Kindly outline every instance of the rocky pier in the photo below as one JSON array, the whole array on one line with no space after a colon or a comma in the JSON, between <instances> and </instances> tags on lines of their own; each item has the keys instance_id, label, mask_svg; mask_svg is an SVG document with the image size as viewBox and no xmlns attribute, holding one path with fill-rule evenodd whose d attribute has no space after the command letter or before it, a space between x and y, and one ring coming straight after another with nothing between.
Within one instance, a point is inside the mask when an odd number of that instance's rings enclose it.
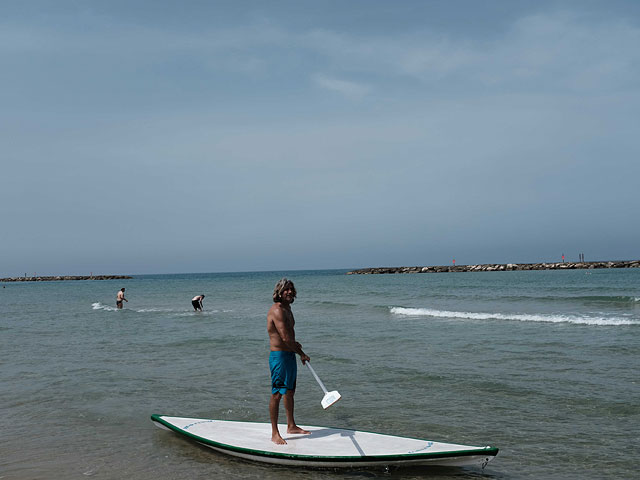
<instances>
[{"instance_id":1,"label":"rocky pier","mask_svg":"<svg viewBox=\"0 0 640 480\"><path fill-rule=\"evenodd\" d=\"M0 278L0 283L7 282L28 282L51 281L80 280L106 280L127 279L131 279L134 277L123 275L91 275L87 276L30 276L16 277Z\"/></svg>"},{"instance_id":2,"label":"rocky pier","mask_svg":"<svg viewBox=\"0 0 640 480\"><path fill-rule=\"evenodd\" d=\"M501 264L454 265L446 266L425 266L403 267L381 267L360 269L347 272L347 275L358 274L389 274L422 273L463 272L517 271L532 270L560 270L583 269L622 268L640 268L640 260L635 260L631 261L605 261L583 262L572 262L517 264L513 263Z\"/></svg>"}]
</instances>

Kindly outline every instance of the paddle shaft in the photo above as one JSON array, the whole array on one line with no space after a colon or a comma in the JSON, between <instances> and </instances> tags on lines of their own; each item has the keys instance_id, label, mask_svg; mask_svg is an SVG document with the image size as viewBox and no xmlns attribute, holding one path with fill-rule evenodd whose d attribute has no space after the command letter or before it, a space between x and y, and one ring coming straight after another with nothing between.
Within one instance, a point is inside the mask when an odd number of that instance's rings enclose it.
<instances>
[{"instance_id":1,"label":"paddle shaft","mask_svg":"<svg viewBox=\"0 0 640 480\"><path fill-rule=\"evenodd\" d=\"M313 375L325 394L329 393L325 386L316 373L311 365L309 361L308 360L305 364L310 370Z\"/></svg>"}]
</instances>

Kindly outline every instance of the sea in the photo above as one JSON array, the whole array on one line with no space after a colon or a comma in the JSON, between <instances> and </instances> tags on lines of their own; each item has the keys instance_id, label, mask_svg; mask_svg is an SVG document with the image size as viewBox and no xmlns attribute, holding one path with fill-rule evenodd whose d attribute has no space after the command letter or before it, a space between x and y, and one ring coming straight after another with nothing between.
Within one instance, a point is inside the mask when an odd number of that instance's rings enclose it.
<instances>
[{"instance_id":1,"label":"sea","mask_svg":"<svg viewBox=\"0 0 640 480\"><path fill-rule=\"evenodd\" d=\"M298 479L606 479L637 479L640 457L640 269L570 270L378 275L346 275L346 270L195 274L138 275L129 280L4 283L0 289L0 479L209 479L213 478ZM308 371L299 366L295 411L298 424L346 428L460 444L498 447L501 453L485 467L317 470L265 465L225 456L153 425L150 414L246 421L268 422L270 387L266 314L271 305L273 286L282 276L294 280L298 295L293 307L297 337L326 387L341 392L342 400L327 410L321 408L322 391ZM196 294L206 294L203 312L193 312L190 301ZM121 311L115 308L115 295L122 286L129 301Z\"/></svg>"}]
</instances>

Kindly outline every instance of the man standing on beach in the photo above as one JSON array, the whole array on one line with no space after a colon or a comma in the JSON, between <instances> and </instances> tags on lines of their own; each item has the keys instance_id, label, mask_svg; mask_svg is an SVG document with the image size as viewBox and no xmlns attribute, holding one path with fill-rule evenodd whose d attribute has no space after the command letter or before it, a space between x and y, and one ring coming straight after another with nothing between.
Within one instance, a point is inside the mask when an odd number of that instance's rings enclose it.
<instances>
[{"instance_id":1,"label":"man standing on beach","mask_svg":"<svg viewBox=\"0 0 640 480\"><path fill-rule=\"evenodd\" d=\"M192 307L193 305L195 311L202 311L203 309L203 303L202 303L205 296L203 293L202 295L198 295L192 298Z\"/></svg>"},{"instance_id":2,"label":"man standing on beach","mask_svg":"<svg viewBox=\"0 0 640 480\"><path fill-rule=\"evenodd\" d=\"M284 404L287 421L287 434L309 434L310 432L298 427L294 419L294 398L297 374L297 365L295 354L299 355L303 364L311 359L302 351L301 344L296 342L294 326L295 322L291 307L297 294L294 283L283 277L275 286L273 294L273 300L274 304L270 309L267 316L267 327L270 343L270 349L269 364L271 373L272 391L269 405L269 409L272 428L272 441L277 444L287 444L278 431L278 420L280 399L284 396Z\"/></svg>"},{"instance_id":3,"label":"man standing on beach","mask_svg":"<svg viewBox=\"0 0 640 480\"><path fill-rule=\"evenodd\" d=\"M123 307L123 301L128 302L124 295L125 290L124 286L117 294L116 303L116 305L118 309L122 309Z\"/></svg>"}]
</instances>

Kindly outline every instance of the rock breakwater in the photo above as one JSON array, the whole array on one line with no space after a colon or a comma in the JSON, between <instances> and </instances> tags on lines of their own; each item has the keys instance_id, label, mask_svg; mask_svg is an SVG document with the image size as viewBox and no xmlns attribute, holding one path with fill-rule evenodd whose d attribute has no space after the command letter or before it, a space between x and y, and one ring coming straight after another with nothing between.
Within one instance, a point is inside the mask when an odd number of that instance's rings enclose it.
<instances>
[{"instance_id":1,"label":"rock breakwater","mask_svg":"<svg viewBox=\"0 0 640 480\"><path fill-rule=\"evenodd\" d=\"M381 267L360 269L347 272L347 275L356 274L387 274L420 273L463 272L511 271L536 270L556 270L579 269L622 268L640 268L640 260L634 260L632 261L611 261L577 262L541 263L523 264L517 264L513 263L503 264L452 265L448 266L425 266L403 267Z\"/></svg>"},{"instance_id":2,"label":"rock breakwater","mask_svg":"<svg viewBox=\"0 0 640 480\"><path fill-rule=\"evenodd\" d=\"M131 279L134 277L122 275L91 275L89 276L32 276L16 277L0 278L0 282L23 282L46 281L82 280L103 280L126 279Z\"/></svg>"}]
</instances>

